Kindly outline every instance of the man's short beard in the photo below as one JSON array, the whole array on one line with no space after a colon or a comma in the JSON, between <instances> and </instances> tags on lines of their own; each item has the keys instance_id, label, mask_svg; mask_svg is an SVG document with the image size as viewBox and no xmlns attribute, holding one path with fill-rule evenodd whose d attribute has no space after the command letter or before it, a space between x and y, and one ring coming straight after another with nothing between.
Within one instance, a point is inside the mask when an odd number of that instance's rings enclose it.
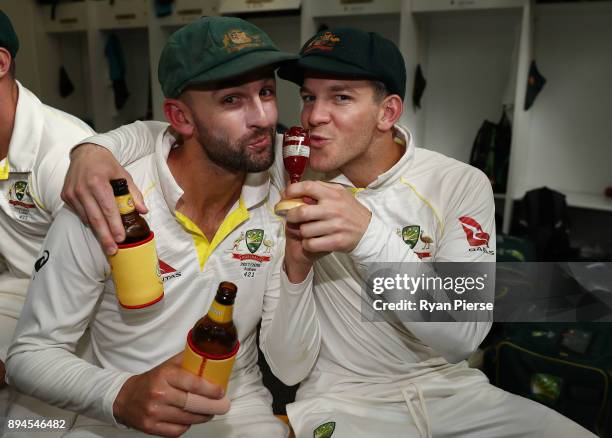
<instances>
[{"instance_id":1,"label":"man's short beard","mask_svg":"<svg viewBox=\"0 0 612 438\"><path fill-rule=\"evenodd\" d=\"M230 171L255 173L269 169L274 161L275 149L275 132L274 128L267 129L263 128L257 129L252 133L238 140L233 145L226 136L216 136L209 131L200 120L194 120L198 130L197 139L202 146L210 160L218 166ZM264 136L269 136L271 145L270 149L258 154L250 154L247 145L255 140Z\"/></svg>"}]
</instances>

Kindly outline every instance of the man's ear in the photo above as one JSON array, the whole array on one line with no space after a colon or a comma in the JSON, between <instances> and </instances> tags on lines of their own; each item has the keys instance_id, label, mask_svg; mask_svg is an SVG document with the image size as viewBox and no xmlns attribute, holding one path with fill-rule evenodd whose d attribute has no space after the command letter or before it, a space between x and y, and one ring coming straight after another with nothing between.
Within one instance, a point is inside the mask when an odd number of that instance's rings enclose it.
<instances>
[{"instance_id":1,"label":"man's ear","mask_svg":"<svg viewBox=\"0 0 612 438\"><path fill-rule=\"evenodd\" d=\"M378 123L377 127L382 131L388 131L395 125L402 115L403 109L403 103L400 97L396 94L393 94L386 97L381 103L378 118Z\"/></svg>"},{"instance_id":2,"label":"man's ear","mask_svg":"<svg viewBox=\"0 0 612 438\"><path fill-rule=\"evenodd\" d=\"M190 137L194 134L195 126L191 109L182 101L178 99L165 99L163 106L165 117L173 129L184 138Z\"/></svg>"},{"instance_id":3,"label":"man's ear","mask_svg":"<svg viewBox=\"0 0 612 438\"><path fill-rule=\"evenodd\" d=\"M10 53L4 48L0 47L0 79L4 78L5 76L9 74L11 66L12 61L12 57Z\"/></svg>"}]
</instances>

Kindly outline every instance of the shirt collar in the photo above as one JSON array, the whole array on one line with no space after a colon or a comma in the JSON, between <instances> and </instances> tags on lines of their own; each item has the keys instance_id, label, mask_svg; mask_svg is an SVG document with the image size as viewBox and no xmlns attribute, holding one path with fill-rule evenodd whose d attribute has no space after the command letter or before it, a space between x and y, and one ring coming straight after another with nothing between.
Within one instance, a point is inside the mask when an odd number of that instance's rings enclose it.
<instances>
[{"instance_id":1,"label":"shirt collar","mask_svg":"<svg viewBox=\"0 0 612 438\"><path fill-rule=\"evenodd\" d=\"M159 134L156 140L155 151L155 161L161 189L165 200L170 211L176 211L176 205L184 192L176 182L167 164L167 159L170 151L176 141L173 135L166 129ZM257 206L268 197L270 180L268 171L254 173L248 173L242 188L240 197L244 204L247 210Z\"/></svg>"},{"instance_id":2,"label":"shirt collar","mask_svg":"<svg viewBox=\"0 0 612 438\"><path fill-rule=\"evenodd\" d=\"M39 99L18 81L17 82L18 90L18 99L14 124L8 151L8 160L9 172L28 172L32 170L37 156L41 140L44 122L44 115L42 112L42 104Z\"/></svg>"},{"instance_id":3,"label":"shirt collar","mask_svg":"<svg viewBox=\"0 0 612 438\"><path fill-rule=\"evenodd\" d=\"M383 187L397 179L401 175L405 174L406 168L411 165L415 152L415 145L411 134L408 129L396 124L394 127L394 140L402 144L407 145L404 153L400 159L389 169L380 175L365 188L370 189L375 189ZM354 185L344 174L338 172L326 175L328 182L340 184L352 188L356 189Z\"/></svg>"}]
</instances>

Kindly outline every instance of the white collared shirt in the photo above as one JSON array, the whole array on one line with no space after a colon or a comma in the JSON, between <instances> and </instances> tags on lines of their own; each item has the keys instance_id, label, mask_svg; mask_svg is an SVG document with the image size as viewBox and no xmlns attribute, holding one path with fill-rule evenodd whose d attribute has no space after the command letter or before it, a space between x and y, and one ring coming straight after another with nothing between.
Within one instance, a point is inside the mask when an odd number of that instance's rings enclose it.
<instances>
[{"instance_id":1,"label":"white collared shirt","mask_svg":"<svg viewBox=\"0 0 612 438\"><path fill-rule=\"evenodd\" d=\"M369 263L434 261L443 262L495 262L495 229L493 195L490 183L482 172L466 164L432 151L416 147L405 129L396 125L396 140L407 146L404 155L397 163L364 188L355 188L343 174L335 175L328 182L341 184L353 193L356 199L373 213L367 230L354 250L349 254L335 252L318 259L308 277L300 284L290 284L285 273L281 274L281 295L276 312L293 315L291 319L275 318L270 331L272 337L282 332L287 339L300 338L302 349L274 348L268 350L266 356L273 371L286 383L293 384L304 379L297 396L298 400L325 395L351 394L363 397L391 397L392 392L400 399L399 387L415 374L428 372L466 358L480 343L490 328L490 322L442 323L390 321L370 322L364 319L362 312L364 275ZM487 245L472 246L462 225L462 217L471 217L490 236Z\"/></svg>"},{"instance_id":2,"label":"white collared shirt","mask_svg":"<svg viewBox=\"0 0 612 438\"><path fill-rule=\"evenodd\" d=\"M166 295L154 311L134 312L121 310L116 297L108 263L99 244L90 230L81 224L78 218L66 209L59 214L43 247L49 253L48 262L35 274L8 359L8 380L22 391L54 404L113 423L112 403L128 376L149 370L183 349L189 329L207 312L221 281L232 281L239 287L233 315L241 345L228 388L228 395L232 401L232 413L248 405L269 406L270 396L261 383L261 375L257 366L256 326L262 320L262 339L272 317L279 291L279 264L284 247L283 223L273 214L273 205L279 198L278 191L270 186L268 172L248 174L239 199L229 212L210 243L203 234L187 217L175 211L176 204L183 192L174 179L166 162L174 138L166 132L164 124L149 122L153 129L140 140L155 143L155 152L127 167L136 184L143 193L149 212L145 217L155 235L157 252ZM89 323L94 354L101 367L92 366L73 355L75 343Z\"/></svg>"},{"instance_id":3,"label":"white collared shirt","mask_svg":"<svg viewBox=\"0 0 612 438\"><path fill-rule=\"evenodd\" d=\"M0 259L4 259L4 268L0 266L0 271L6 270L5 274L12 278L28 280L31 275L44 238L56 213L60 210L63 204L59 197L69 162L68 154L71 147L79 141L93 134L93 130L79 119L44 104L29 90L18 82L18 98L15 120L7 157L0 161ZM25 291L5 291L0 283L0 314L14 318L18 318L25 295Z\"/></svg>"}]
</instances>

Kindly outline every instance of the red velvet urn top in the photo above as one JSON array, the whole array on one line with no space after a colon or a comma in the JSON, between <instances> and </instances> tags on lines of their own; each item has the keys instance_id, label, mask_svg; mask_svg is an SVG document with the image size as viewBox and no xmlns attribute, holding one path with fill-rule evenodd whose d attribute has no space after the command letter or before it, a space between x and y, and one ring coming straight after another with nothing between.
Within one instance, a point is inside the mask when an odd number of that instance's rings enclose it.
<instances>
[{"instance_id":1,"label":"red velvet urn top","mask_svg":"<svg viewBox=\"0 0 612 438\"><path fill-rule=\"evenodd\" d=\"M289 174L291 183L299 182L304 172L309 159L310 151L310 139L308 133L304 128L298 126L294 126L285 132L283 140L283 162L286 169Z\"/></svg>"}]
</instances>

